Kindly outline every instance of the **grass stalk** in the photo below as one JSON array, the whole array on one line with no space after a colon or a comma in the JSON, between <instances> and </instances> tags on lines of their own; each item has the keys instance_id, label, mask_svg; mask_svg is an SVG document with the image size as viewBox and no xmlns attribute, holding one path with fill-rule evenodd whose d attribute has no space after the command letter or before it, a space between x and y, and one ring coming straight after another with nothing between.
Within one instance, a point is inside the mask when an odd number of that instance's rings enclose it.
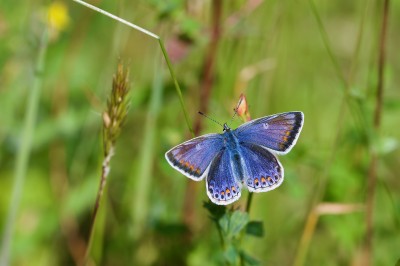
<instances>
[{"instance_id":1,"label":"grass stalk","mask_svg":"<svg viewBox=\"0 0 400 266\"><path fill-rule=\"evenodd\" d=\"M312 198L309 210L300 240L298 246L293 265L298 266L304 265L307 254L319 219L319 215L315 210L316 207L322 199L325 193L327 184L327 179L335 158L338 147L339 140L343 123L343 117L345 117L346 102L353 110L360 107L357 103L353 104L349 98L350 83L352 82L353 75L355 70L355 66L358 58L365 19L367 13L369 2L367 2L360 24L358 37L355 49L355 53L352 59L350 74L347 81L332 51L328 36L326 32L320 16L314 2L311 0L309 1L313 15L314 15L323 40L324 45L334 66L336 73L340 80L344 89L344 93L338 116L337 129L334 140L332 144L332 150L326 164L325 170L321 175L318 183L316 187L316 192ZM362 116L358 118L362 120Z\"/></svg>"},{"instance_id":2,"label":"grass stalk","mask_svg":"<svg viewBox=\"0 0 400 266\"><path fill-rule=\"evenodd\" d=\"M250 213L251 206L252 202L253 196L254 193L252 192L250 192L249 191L247 200L246 204L245 213L246 211L249 215Z\"/></svg>"},{"instance_id":3,"label":"grass stalk","mask_svg":"<svg viewBox=\"0 0 400 266\"><path fill-rule=\"evenodd\" d=\"M344 86L341 88L346 88L347 86L347 82L344 75L342 70L331 48L329 38L322 21L316 6L313 0L309 0L309 5L310 3L311 10L317 22L318 27L322 38L322 40L330 58L333 65L335 69L337 77L339 77L340 80Z\"/></svg>"},{"instance_id":4,"label":"grass stalk","mask_svg":"<svg viewBox=\"0 0 400 266\"><path fill-rule=\"evenodd\" d=\"M139 169L134 173L134 177L137 181L135 185L135 191L132 206L132 216L133 222L132 226L133 230L133 236L136 241L139 238L144 227L149 208L148 206L149 202L148 196L151 188L152 172L155 137L157 129L157 121L162 104L163 84L162 82L163 72L160 68L158 57L155 61L155 68L149 106L147 112L146 120L144 128L144 135L140 155Z\"/></svg>"},{"instance_id":5,"label":"grass stalk","mask_svg":"<svg viewBox=\"0 0 400 266\"><path fill-rule=\"evenodd\" d=\"M309 0L310 7L313 14L316 20L319 31L325 48L334 67L337 76L342 84L342 89L344 93L344 96L349 106L352 110L351 114L355 116L355 120L359 122L362 129L369 129L362 114L360 103L358 101L354 101L353 97L350 94L350 82L346 78L341 68L339 63L334 54L330 44L329 38L317 8L313 0ZM353 57L352 66L355 66L356 61L355 60L359 50L361 46L356 46L355 56ZM359 38L358 43L362 35L363 25L365 18L366 13L364 13L364 17L361 22ZM355 71L352 68L351 71Z\"/></svg>"},{"instance_id":6,"label":"grass stalk","mask_svg":"<svg viewBox=\"0 0 400 266\"><path fill-rule=\"evenodd\" d=\"M84 264L87 265L90 254L98 211L100 206L107 180L108 175L110 171L110 164L111 160L114 155L115 144L126 118L129 107L129 99L128 95L130 89L128 76L129 72L125 70L121 62L118 66L117 72L113 79L112 88L110 96L107 103L107 108L103 115L103 147L104 157L102 167L99 187L94 206L88 240L88 242L85 253Z\"/></svg>"},{"instance_id":7,"label":"grass stalk","mask_svg":"<svg viewBox=\"0 0 400 266\"><path fill-rule=\"evenodd\" d=\"M366 224L366 228L364 252L364 265L372 265L373 257L372 251L373 249L373 226L374 206L374 202L377 178L378 156L376 149L372 149L371 159L368 172L366 204L366 215L365 220ZM381 29L379 39L378 77L376 93L373 127L375 131L375 136L379 137L379 132L381 124L383 98L384 84L384 71L385 63L386 45L389 9L389 0L385 0L383 4L383 9Z\"/></svg>"},{"instance_id":8,"label":"grass stalk","mask_svg":"<svg viewBox=\"0 0 400 266\"><path fill-rule=\"evenodd\" d=\"M207 113L210 97L214 83L215 69L218 45L221 37L221 30L222 0L214 0L212 3L212 14L211 39L209 43L203 64L202 74L202 78L200 86L200 109L202 112ZM194 199L196 198L197 186L195 182L188 181L186 186L184 203L182 212L182 216L185 224L191 229L196 219L194 207ZM194 133L196 136L200 134L203 126L203 117L197 115L194 127Z\"/></svg>"},{"instance_id":9,"label":"grass stalk","mask_svg":"<svg viewBox=\"0 0 400 266\"><path fill-rule=\"evenodd\" d=\"M328 181L328 177L329 173L334 161L338 149L340 136L343 123L342 123L345 110L346 99L343 98L339 111L337 122L337 129L335 137L332 146L332 151L327 161L324 172L320 176L318 183L315 190L316 191L311 201L309 212L307 216L304 228L298 246L293 265L298 266L304 265L305 261L310 245L312 237L314 234L319 218L319 216L315 209L317 205L321 202L326 190L327 185Z\"/></svg>"},{"instance_id":10,"label":"grass stalk","mask_svg":"<svg viewBox=\"0 0 400 266\"><path fill-rule=\"evenodd\" d=\"M222 2L221 0L214 0L212 3L212 16L211 35L211 39L209 43L203 64L201 85L200 94L200 109L203 113L207 113L208 109L209 101L212 90L214 83L215 70L216 60L218 50L218 46L221 38L221 31ZM201 116L197 116L195 127L194 131L196 135L200 134L201 129L203 120Z\"/></svg>"},{"instance_id":11,"label":"grass stalk","mask_svg":"<svg viewBox=\"0 0 400 266\"><path fill-rule=\"evenodd\" d=\"M39 45L38 55L36 61L33 73L33 86L30 88L29 93L21 139L21 144L17 154L14 175L14 180L8 213L6 218L5 225L3 232L0 255L0 265L3 266L9 265L12 238L18 210L25 181L28 164L32 146L32 140L35 132L35 124L39 107L40 93L43 81L43 75L45 59L48 45L48 31L47 27L42 34Z\"/></svg>"},{"instance_id":12,"label":"grass stalk","mask_svg":"<svg viewBox=\"0 0 400 266\"><path fill-rule=\"evenodd\" d=\"M167 64L171 77L173 80L175 88L179 98L182 110L184 114L186 124L192 136L195 136L194 132L191 125L190 121L184 102L181 90L174 71L169 57L165 48L163 40L157 35L137 25L127 21L112 14L92 5L85 2L81 0L72 0L93 10L113 19L130 27L158 40L160 47Z\"/></svg>"}]
</instances>

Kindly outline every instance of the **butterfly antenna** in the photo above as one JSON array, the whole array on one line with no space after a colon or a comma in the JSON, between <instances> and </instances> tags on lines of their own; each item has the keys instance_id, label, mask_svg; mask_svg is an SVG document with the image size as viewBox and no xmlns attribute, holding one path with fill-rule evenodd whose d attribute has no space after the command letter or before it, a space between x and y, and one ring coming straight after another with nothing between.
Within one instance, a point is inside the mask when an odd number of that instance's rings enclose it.
<instances>
[{"instance_id":1,"label":"butterfly antenna","mask_svg":"<svg viewBox=\"0 0 400 266\"><path fill-rule=\"evenodd\" d=\"M233 110L234 110L234 113L230 121L231 124L237 114L237 111L239 107L242 102L243 97L242 99L241 97L237 105Z\"/></svg>"},{"instance_id":2,"label":"butterfly antenna","mask_svg":"<svg viewBox=\"0 0 400 266\"><path fill-rule=\"evenodd\" d=\"M231 124L237 114L237 108L232 109L234 110L234 113L230 121Z\"/></svg>"},{"instance_id":3,"label":"butterfly antenna","mask_svg":"<svg viewBox=\"0 0 400 266\"><path fill-rule=\"evenodd\" d=\"M219 125L223 127L225 127L223 125L214 119L206 115L200 111L198 111L199 114L209 119Z\"/></svg>"}]
</instances>

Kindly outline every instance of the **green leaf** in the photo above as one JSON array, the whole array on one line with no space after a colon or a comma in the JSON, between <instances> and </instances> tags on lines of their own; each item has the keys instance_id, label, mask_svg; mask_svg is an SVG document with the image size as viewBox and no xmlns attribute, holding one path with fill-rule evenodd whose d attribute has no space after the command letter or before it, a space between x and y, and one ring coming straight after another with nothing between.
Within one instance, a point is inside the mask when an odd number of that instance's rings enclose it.
<instances>
[{"instance_id":1,"label":"green leaf","mask_svg":"<svg viewBox=\"0 0 400 266\"><path fill-rule=\"evenodd\" d=\"M220 226L223 233L227 238L233 238L237 236L246 226L249 220L249 217L247 213L237 210L237 211L225 213L218 221L219 226Z\"/></svg>"},{"instance_id":2,"label":"green leaf","mask_svg":"<svg viewBox=\"0 0 400 266\"><path fill-rule=\"evenodd\" d=\"M400 266L400 258L399 258L396 263L395 266Z\"/></svg>"},{"instance_id":3,"label":"green leaf","mask_svg":"<svg viewBox=\"0 0 400 266\"><path fill-rule=\"evenodd\" d=\"M236 265L237 259L238 261L239 255L237 250L233 245L229 245L225 251L224 253L224 257L227 262L232 265Z\"/></svg>"},{"instance_id":4,"label":"green leaf","mask_svg":"<svg viewBox=\"0 0 400 266\"><path fill-rule=\"evenodd\" d=\"M229 235L229 227L230 221L229 214L226 214L222 216L218 221L218 223L222 231L225 236Z\"/></svg>"},{"instance_id":5,"label":"green leaf","mask_svg":"<svg viewBox=\"0 0 400 266\"><path fill-rule=\"evenodd\" d=\"M258 237L263 237L264 235L264 231L263 222L261 221L250 221L247 225L246 230L246 234Z\"/></svg>"},{"instance_id":6,"label":"green leaf","mask_svg":"<svg viewBox=\"0 0 400 266\"><path fill-rule=\"evenodd\" d=\"M217 205L213 203L210 201L203 203L203 207L209 211L210 217L212 220L217 221L226 214L226 206Z\"/></svg>"},{"instance_id":7,"label":"green leaf","mask_svg":"<svg viewBox=\"0 0 400 266\"><path fill-rule=\"evenodd\" d=\"M242 251L240 255L241 259L244 263L244 265L254 266L261 265L259 261L248 254L246 252Z\"/></svg>"},{"instance_id":8,"label":"green leaf","mask_svg":"<svg viewBox=\"0 0 400 266\"><path fill-rule=\"evenodd\" d=\"M232 236L236 236L237 235L241 232L243 228L245 228L249 221L249 214L238 210L236 212L235 210L231 216L229 230Z\"/></svg>"}]
</instances>

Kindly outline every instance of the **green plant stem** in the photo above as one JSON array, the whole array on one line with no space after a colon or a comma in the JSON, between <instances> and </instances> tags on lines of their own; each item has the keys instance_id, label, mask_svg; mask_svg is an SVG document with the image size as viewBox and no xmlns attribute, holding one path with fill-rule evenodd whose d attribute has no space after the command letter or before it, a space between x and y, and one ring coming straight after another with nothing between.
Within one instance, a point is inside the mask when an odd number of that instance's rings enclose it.
<instances>
[{"instance_id":1,"label":"green plant stem","mask_svg":"<svg viewBox=\"0 0 400 266\"><path fill-rule=\"evenodd\" d=\"M225 249L225 242L223 236L221 227L218 223L218 221L215 221L215 222L217 229L218 233L221 243L222 249Z\"/></svg>"},{"instance_id":2,"label":"green plant stem","mask_svg":"<svg viewBox=\"0 0 400 266\"><path fill-rule=\"evenodd\" d=\"M315 190L316 191L311 201L310 207L297 250L293 265L298 266L304 265L311 241L313 235L319 219L319 215L315 212L315 208L322 199L325 193L328 181L329 172L333 164L336 154L343 124L343 117L345 117L345 109L346 103L356 111L359 111L359 103L355 103L352 106L349 94L351 81L360 47L360 40L362 36L363 26L367 13L369 1L367 2L359 30L358 38L352 62L351 71L348 82L345 77L332 51L328 36L326 32L320 16L313 0L309 1L314 16L321 34L323 42L338 76L341 81L344 88L344 93L341 105L340 105L335 137L332 146L331 153L327 161L325 169L321 175ZM361 119L361 123L365 122Z\"/></svg>"},{"instance_id":3,"label":"green plant stem","mask_svg":"<svg viewBox=\"0 0 400 266\"><path fill-rule=\"evenodd\" d=\"M223 7L223 2L220 0L214 0L211 5L212 11L212 24L210 28L210 39L204 59L202 69L202 77L200 83L200 96L199 107L201 111L207 113L210 97L214 83L215 70L218 48L221 36L221 30ZM184 224L189 228L193 228L196 221L195 200L197 193L197 183L188 181L186 185L185 193L182 211L182 216ZM194 133L197 137L200 134L203 127L203 118L197 115L194 124ZM191 230L188 230L186 239L192 239L192 235Z\"/></svg>"},{"instance_id":4,"label":"green plant stem","mask_svg":"<svg viewBox=\"0 0 400 266\"><path fill-rule=\"evenodd\" d=\"M372 250L373 252L373 224L374 202L377 178L378 156L376 149L373 147L371 155L370 163L368 171L367 189L366 206L366 215L365 220L366 224L365 245L365 252L364 265L372 265L373 257ZM384 0L381 29L379 43L378 75L378 80L376 94L376 100L373 125L375 132L375 136L379 136L379 132L381 123L383 98L384 82L385 52L389 10L389 0Z\"/></svg>"},{"instance_id":5,"label":"green plant stem","mask_svg":"<svg viewBox=\"0 0 400 266\"><path fill-rule=\"evenodd\" d=\"M88 262L92 245L95 227L98 212L104 191L104 190L106 183L108 174L110 170L110 161L114 154L114 148L112 145L107 152L103 161L100 182L98 192L96 197L95 204L92 216L90 230L89 234L88 241L86 248L84 260L84 264L85 266Z\"/></svg>"},{"instance_id":6,"label":"green plant stem","mask_svg":"<svg viewBox=\"0 0 400 266\"><path fill-rule=\"evenodd\" d=\"M159 44L165 59L172 78L174 82L175 88L179 98L182 110L184 114L185 120L187 124L189 130L194 138L195 134L190 123L188 114L185 107L181 90L178 82L175 75L172 65L164 45L164 43L161 38L158 38Z\"/></svg>"},{"instance_id":7,"label":"green plant stem","mask_svg":"<svg viewBox=\"0 0 400 266\"><path fill-rule=\"evenodd\" d=\"M139 167L134 167L133 177L136 181L135 186L135 191L132 204L132 219L133 237L136 241L140 237L148 214L149 193L150 195L153 169L152 170L157 126L157 121L162 104L162 96L164 87L162 82L163 72L160 66L159 57L155 61L155 69L153 77L153 81L150 99L150 104L147 111L146 120L144 127L144 135L139 156L140 160Z\"/></svg>"},{"instance_id":8,"label":"green plant stem","mask_svg":"<svg viewBox=\"0 0 400 266\"><path fill-rule=\"evenodd\" d=\"M103 113L103 146L104 158L102 164L101 178L93 212L88 240L88 244L85 253L84 264L87 264L89 257L93 240L97 216L103 196L107 180L108 175L110 171L110 164L111 160L114 155L115 144L120 133L129 109L129 98L128 96L130 88L128 74L129 76L129 71L124 70L124 67L121 62L118 65L117 71L113 78L111 93L107 102L107 109Z\"/></svg>"},{"instance_id":9,"label":"green plant stem","mask_svg":"<svg viewBox=\"0 0 400 266\"><path fill-rule=\"evenodd\" d=\"M34 131L37 115L42 84L42 76L44 68L44 64L48 43L48 32L46 27L41 37L36 65L34 69L33 78L33 85L29 92L29 96L25 114L24 127L22 131L21 141L21 145L18 151L16 161L14 173L14 183L8 212L3 233L0 257L0 265L3 266L9 265L10 250L16 217L20 203L28 165L32 146L32 139L34 135Z\"/></svg>"},{"instance_id":10,"label":"green plant stem","mask_svg":"<svg viewBox=\"0 0 400 266\"><path fill-rule=\"evenodd\" d=\"M179 84L177 80L170 60L165 48L165 46L161 38L157 35L145 29L127 21L101 9L80 0L72 0L91 9L115 20L137 30L149 36L158 40L161 49L164 57L166 61L171 77L173 80L176 91L178 95L187 126L192 135L195 136L194 132L192 128L188 114L184 104L182 93Z\"/></svg>"},{"instance_id":11,"label":"green plant stem","mask_svg":"<svg viewBox=\"0 0 400 266\"><path fill-rule=\"evenodd\" d=\"M254 192L253 194L253 192L249 192L248 195L246 206L245 213L246 211L249 215L250 214L250 210L253 197Z\"/></svg>"},{"instance_id":12,"label":"green plant stem","mask_svg":"<svg viewBox=\"0 0 400 266\"><path fill-rule=\"evenodd\" d=\"M343 88L347 87L347 82L339 64L330 46L329 38L327 33L325 30L324 26L315 4L313 0L309 0L310 6L314 16L317 21L317 24L319 28L324 45L332 62L335 69L337 75L340 79L344 86Z\"/></svg>"},{"instance_id":13,"label":"green plant stem","mask_svg":"<svg viewBox=\"0 0 400 266\"><path fill-rule=\"evenodd\" d=\"M329 38L315 4L313 0L309 0L311 10L316 20L319 31L325 48L334 67L337 76L342 84L341 89L343 90L345 99L348 105L348 106L354 111L350 113L354 116L356 122L360 122L359 123L361 130L369 128L363 116L362 109L359 102L354 100L354 99L350 94L350 84L348 80L346 80L345 76L334 54L330 44ZM353 60L352 65L356 64ZM362 37L361 33L358 38ZM362 25L359 29L362 30ZM364 20L363 18L362 22L363 24ZM356 54L358 53L356 50Z\"/></svg>"},{"instance_id":14,"label":"green plant stem","mask_svg":"<svg viewBox=\"0 0 400 266\"><path fill-rule=\"evenodd\" d=\"M334 161L339 145L340 136L343 123L342 124L343 119L342 119L345 112L345 104L346 100L343 97L338 117L336 134L333 142L330 156L325 165L324 171L321 175L316 186L315 193L312 199L307 217L297 250L293 265L298 266L303 266L308 252L312 237L319 219L319 215L315 211L316 206L320 203L325 193L328 182L328 175L330 171Z\"/></svg>"}]
</instances>

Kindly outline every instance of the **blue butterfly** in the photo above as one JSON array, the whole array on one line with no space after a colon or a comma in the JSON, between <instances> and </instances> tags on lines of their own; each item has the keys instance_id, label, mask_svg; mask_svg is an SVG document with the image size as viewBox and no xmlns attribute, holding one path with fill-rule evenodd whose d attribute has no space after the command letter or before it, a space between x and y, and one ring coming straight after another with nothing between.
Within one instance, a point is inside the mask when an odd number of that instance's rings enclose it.
<instances>
[{"instance_id":1,"label":"blue butterfly","mask_svg":"<svg viewBox=\"0 0 400 266\"><path fill-rule=\"evenodd\" d=\"M272 190L281 185L284 179L284 169L274 154L281 155L287 154L292 149L296 142L303 126L304 116L303 112L288 112L264 117L250 121L233 130L225 123L222 134L207 134L187 141L166 152L165 157L171 166L191 179L199 181L206 177L206 185L207 195L214 204L225 205L232 203L240 198L242 184L246 184L249 192L264 192Z\"/></svg>"}]
</instances>

